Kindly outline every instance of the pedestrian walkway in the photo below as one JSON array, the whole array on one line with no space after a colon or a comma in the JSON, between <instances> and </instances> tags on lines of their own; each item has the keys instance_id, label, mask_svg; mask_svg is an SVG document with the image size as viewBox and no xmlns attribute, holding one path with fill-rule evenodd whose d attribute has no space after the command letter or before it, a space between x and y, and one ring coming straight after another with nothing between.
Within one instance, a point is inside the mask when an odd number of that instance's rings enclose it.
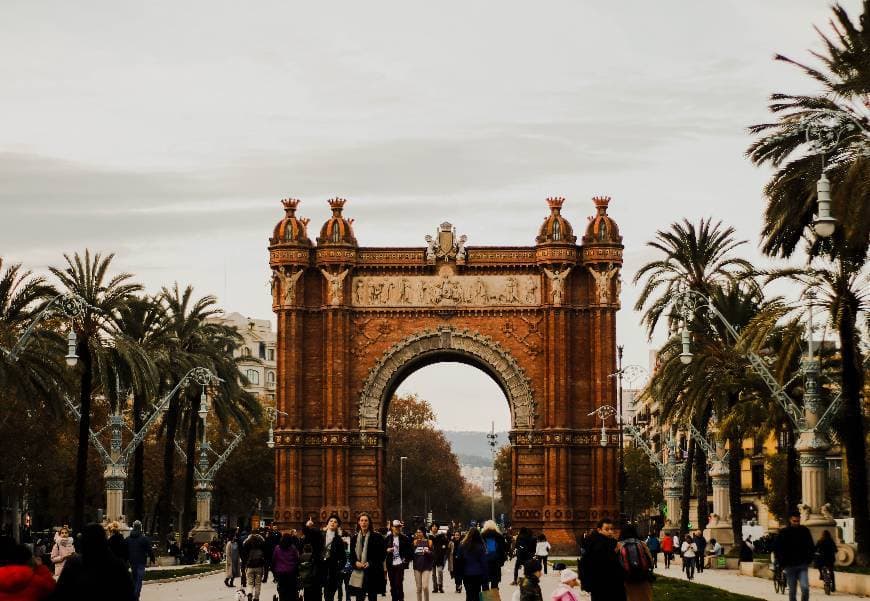
<instances>
[{"instance_id":1,"label":"pedestrian walkway","mask_svg":"<svg viewBox=\"0 0 870 601\"><path fill-rule=\"evenodd\" d=\"M706 585L736 593L752 596L767 600L785 601L787 595L774 593L773 580L741 575L735 570L719 570L705 569L703 573L696 573L693 582ZM821 589L810 588L810 599L829 599L841 601L852 601L862 600L866 601L866 597L838 593L834 593L828 598ZM672 565L670 569L664 569L661 560L655 573L674 578L685 579L685 575L680 566Z\"/></svg>"}]
</instances>

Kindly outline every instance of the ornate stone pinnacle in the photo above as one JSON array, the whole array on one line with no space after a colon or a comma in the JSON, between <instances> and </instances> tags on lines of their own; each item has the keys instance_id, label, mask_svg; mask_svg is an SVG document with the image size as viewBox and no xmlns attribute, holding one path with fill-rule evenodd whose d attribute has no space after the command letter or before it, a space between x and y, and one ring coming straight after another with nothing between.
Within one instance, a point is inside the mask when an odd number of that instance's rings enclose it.
<instances>
[{"instance_id":1,"label":"ornate stone pinnacle","mask_svg":"<svg viewBox=\"0 0 870 601\"><path fill-rule=\"evenodd\" d=\"M546 201L552 212L558 214L565 201L565 197L547 197Z\"/></svg>"},{"instance_id":2,"label":"ornate stone pinnacle","mask_svg":"<svg viewBox=\"0 0 870 601\"><path fill-rule=\"evenodd\" d=\"M288 217L292 217L295 213L295 211L300 203L300 199L291 198L281 200L284 207L286 213Z\"/></svg>"},{"instance_id":3,"label":"ornate stone pinnacle","mask_svg":"<svg viewBox=\"0 0 870 601\"><path fill-rule=\"evenodd\" d=\"M603 215L607 213L607 209L612 197L607 196L599 196L592 199L598 211L598 213Z\"/></svg>"},{"instance_id":4,"label":"ornate stone pinnacle","mask_svg":"<svg viewBox=\"0 0 870 601\"><path fill-rule=\"evenodd\" d=\"M343 208L346 202L346 199L336 197L327 201L333 212L333 216L340 216Z\"/></svg>"}]
</instances>

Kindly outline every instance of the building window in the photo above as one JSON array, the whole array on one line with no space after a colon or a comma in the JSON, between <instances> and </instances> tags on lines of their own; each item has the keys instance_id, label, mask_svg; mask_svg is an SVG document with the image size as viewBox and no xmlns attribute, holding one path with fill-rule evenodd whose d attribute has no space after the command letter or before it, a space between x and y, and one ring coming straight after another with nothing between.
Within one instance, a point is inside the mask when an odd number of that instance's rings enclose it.
<instances>
[{"instance_id":1,"label":"building window","mask_svg":"<svg viewBox=\"0 0 870 601\"><path fill-rule=\"evenodd\" d=\"M246 376L249 381L251 385L259 385L259 373L257 370L247 369Z\"/></svg>"},{"instance_id":2,"label":"building window","mask_svg":"<svg viewBox=\"0 0 870 601\"><path fill-rule=\"evenodd\" d=\"M268 349L267 352L267 360L270 361L275 361L275 349Z\"/></svg>"},{"instance_id":3,"label":"building window","mask_svg":"<svg viewBox=\"0 0 870 601\"><path fill-rule=\"evenodd\" d=\"M258 355L260 359L265 359L266 357L266 346L264 342L259 342L258 345Z\"/></svg>"},{"instance_id":4,"label":"building window","mask_svg":"<svg viewBox=\"0 0 870 601\"><path fill-rule=\"evenodd\" d=\"M557 241L561 239L561 228L560 223L559 221L555 221L553 227L553 241Z\"/></svg>"},{"instance_id":5,"label":"building window","mask_svg":"<svg viewBox=\"0 0 870 601\"><path fill-rule=\"evenodd\" d=\"M267 383L272 384L276 383L275 382L275 372L271 371L267 371L266 374L266 379Z\"/></svg>"},{"instance_id":6,"label":"building window","mask_svg":"<svg viewBox=\"0 0 870 601\"><path fill-rule=\"evenodd\" d=\"M765 491L764 465L762 463L756 463L751 466L752 491Z\"/></svg>"},{"instance_id":7,"label":"building window","mask_svg":"<svg viewBox=\"0 0 870 601\"><path fill-rule=\"evenodd\" d=\"M250 357L251 355L251 351L249 347L244 347L242 350L242 355L245 357Z\"/></svg>"},{"instance_id":8,"label":"building window","mask_svg":"<svg viewBox=\"0 0 870 601\"><path fill-rule=\"evenodd\" d=\"M333 226L332 235L332 241L336 243L340 242L341 240L341 236L340 229L337 223L336 222Z\"/></svg>"}]
</instances>

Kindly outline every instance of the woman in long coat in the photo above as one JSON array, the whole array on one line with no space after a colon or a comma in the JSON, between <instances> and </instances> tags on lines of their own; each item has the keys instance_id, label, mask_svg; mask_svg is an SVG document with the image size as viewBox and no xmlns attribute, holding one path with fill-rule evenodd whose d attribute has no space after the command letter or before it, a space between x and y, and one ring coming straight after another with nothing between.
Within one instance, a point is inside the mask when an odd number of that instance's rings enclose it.
<instances>
[{"instance_id":1,"label":"woman in long coat","mask_svg":"<svg viewBox=\"0 0 870 601\"><path fill-rule=\"evenodd\" d=\"M356 534L352 537L350 547L350 562L356 573L362 572L363 578L362 588L354 588L355 573L351 574L351 592L355 597L357 601L377 601L378 595L386 595L386 571L385 567L386 551L384 536L372 530L371 519L367 513L361 513L358 520L358 529Z\"/></svg>"},{"instance_id":2,"label":"woman in long coat","mask_svg":"<svg viewBox=\"0 0 870 601\"><path fill-rule=\"evenodd\" d=\"M227 534L227 541L225 547L225 578L224 582L226 586L232 588L234 579L240 576L240 559L238 542L236 540L236 529L230 529Z\"/></svg>"}]
</instances>

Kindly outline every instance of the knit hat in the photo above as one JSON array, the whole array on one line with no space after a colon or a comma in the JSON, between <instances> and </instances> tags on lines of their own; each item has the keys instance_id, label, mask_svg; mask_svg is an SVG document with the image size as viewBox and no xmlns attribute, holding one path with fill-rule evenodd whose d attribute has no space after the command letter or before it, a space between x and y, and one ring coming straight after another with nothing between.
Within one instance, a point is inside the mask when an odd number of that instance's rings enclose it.
<instances>
[{"instance_id":1,"label":"knit hat","mask_svg":"<svg viewBox=\"0 0 870 601\"><path fill-rule=\"evenodd\" d=\"M542 565L540 561L536 559L532 559L527 561L523 564L524 574L527 577L534 575L537 572L542 571Z\"/></svg>"},{"instance_id":2,"label":"knit hat","mask_svg":"<svg viewBox=\"0 0 870 601\"><path fill-rule=\"evenodd\" d=\"M574 580L578 579L577 573L570 569L565 569L561 571L560 578L560 583L566 584Z\"/></svg>"}]
</instances>

